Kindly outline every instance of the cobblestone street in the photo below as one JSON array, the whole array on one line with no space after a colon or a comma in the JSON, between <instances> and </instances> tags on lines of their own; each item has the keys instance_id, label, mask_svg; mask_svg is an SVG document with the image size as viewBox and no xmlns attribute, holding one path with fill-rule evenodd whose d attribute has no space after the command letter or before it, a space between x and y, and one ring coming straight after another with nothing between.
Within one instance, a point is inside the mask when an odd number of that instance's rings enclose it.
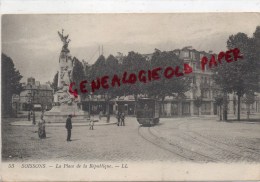
<instances>
[{"instance_id":1,"label":"cobblestone street","mask_svg":"<svg viewBox=\"0 0 260 182\"><path fill-rule=\"evenodd\" d=\"M178 118L162 118L159 125L151 127L140 127L135 118L126 117L126 126L108 125L103 125L95 126L93 130L89 130L89 126L74 126L72 132L72 142L66 142L66 130L64 126L46 126L47 138L42 140L38 138L37 130L37 126L12 126L8 124L17 120L13 119L2 119L2 145L3 143L2 155L3 161L14 161L18 162L34 160L49 161L60 161L64 160L73 161L144 161L148 160L161 161L183 161L206 162L260 162L260 121L248 122L221 122L214 118L200 118L196 117ZM112 116L111 121L116 120Z\"/></svg>"}]
</instances>

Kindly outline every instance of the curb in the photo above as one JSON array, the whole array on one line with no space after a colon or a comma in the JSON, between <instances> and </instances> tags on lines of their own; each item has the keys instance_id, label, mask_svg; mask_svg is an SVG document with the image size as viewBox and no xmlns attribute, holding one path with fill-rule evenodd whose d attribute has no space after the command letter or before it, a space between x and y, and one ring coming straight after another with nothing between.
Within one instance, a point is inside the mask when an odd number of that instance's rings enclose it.
<instances>
[{"instance_id":1,"label":"curb","mask_svg":"<svg viewBox=\"0 0 260 182\"><path fill-rule=\"evenodd\" d=\"M26 124L17 122L12 122L14 123L10 123L9 125L16 126L21 126L34 127L39 125L35 124L37 125L34 125L31 123ZM65 125L65 123L46 123L45 126L48 127L60 127L60 126L64 127ZM94 126L98 126L113 125L117 124L117 122L103 123L101 123L95 122ZM89 126L89 123L73 123L73 127L84 126Z\"/></svg>"}]
</instances>

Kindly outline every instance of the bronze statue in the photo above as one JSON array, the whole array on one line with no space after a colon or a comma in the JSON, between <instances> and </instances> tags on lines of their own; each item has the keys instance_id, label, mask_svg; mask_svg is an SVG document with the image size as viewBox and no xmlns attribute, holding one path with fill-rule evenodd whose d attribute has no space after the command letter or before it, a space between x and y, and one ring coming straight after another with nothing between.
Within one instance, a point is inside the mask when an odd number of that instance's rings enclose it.
<instances>
[{"instance_id":1,"label":"bronze statue","mask_svg":"<svg viewBox=\"0 0 260 182\"><path fill-rule=\"evenodd\" d=\"M62 50L65 51L70 51L68 49L68 45L71 40L69 38L68 40L69 34L65 36L63 35L64 29L62 29L62 33L61 34L58 30L58 34L60 38L63 43L63 47Z\"/></svg>"}]
</instances>

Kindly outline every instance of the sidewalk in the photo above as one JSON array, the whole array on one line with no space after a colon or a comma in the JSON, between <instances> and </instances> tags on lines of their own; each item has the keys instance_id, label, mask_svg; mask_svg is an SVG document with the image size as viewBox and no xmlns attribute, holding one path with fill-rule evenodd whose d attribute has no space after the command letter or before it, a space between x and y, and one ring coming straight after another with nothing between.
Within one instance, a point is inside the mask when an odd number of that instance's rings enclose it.
<instances>
[{"instance_id":1,"label":"sidewalk","mask_svg":"<svg viewBox=\"0 0 260 182\"><path fill-rule=\"evenodd\" d=\"M94 125L97 126L106 125L110 125L117 124L117 122L116 118L112 117L110 118L110 122L108 123L107 124L106 117L104 117L100 120L97 118L90 118L94 120ZM34 125L32 124L32 120L30 121L26 120L23 120L19 121L12 122L8 125L17 126L36 126L38 122L38 120L36 120L36 125ZM72 125L75 126L89 126L89 122L87 119L86 122L79 122L81 123L77 122L78 123L72 121ZM65 126L65 120L64 123L46 123L44 124L48 127Z\"/></svg>"}]
</instances>

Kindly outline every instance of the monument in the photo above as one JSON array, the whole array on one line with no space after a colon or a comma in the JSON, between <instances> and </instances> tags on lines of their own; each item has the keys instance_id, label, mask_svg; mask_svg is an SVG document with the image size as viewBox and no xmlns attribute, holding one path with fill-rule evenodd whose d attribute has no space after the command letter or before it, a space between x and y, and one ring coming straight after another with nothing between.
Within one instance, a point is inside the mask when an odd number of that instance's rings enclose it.
<instances>
[{"instance_id":1,"label":"monument","mask_svg":"<svg viewBox=\"0 0 260 182\"><path fill-rule=\"evenodd\" d=\"M61 34L58 30L58 34L63 44L62 49L60 53L59 60L59 65L58 86L58 90L54 95L54 105L52 109L44 114L46 122L64 122L66 121L66 117L70 114L74 117L72 121L85 122L88 116L88 113L84 112L81 108L81 100L79 95L76 99L73 95L72 96L69 92L69 86L72 81L73 64L74 60L71 55L69 50L68 47L70 40L69 38L68 40L69 35L64 35L62 30Z\"/></svg>"}]
</instances>

